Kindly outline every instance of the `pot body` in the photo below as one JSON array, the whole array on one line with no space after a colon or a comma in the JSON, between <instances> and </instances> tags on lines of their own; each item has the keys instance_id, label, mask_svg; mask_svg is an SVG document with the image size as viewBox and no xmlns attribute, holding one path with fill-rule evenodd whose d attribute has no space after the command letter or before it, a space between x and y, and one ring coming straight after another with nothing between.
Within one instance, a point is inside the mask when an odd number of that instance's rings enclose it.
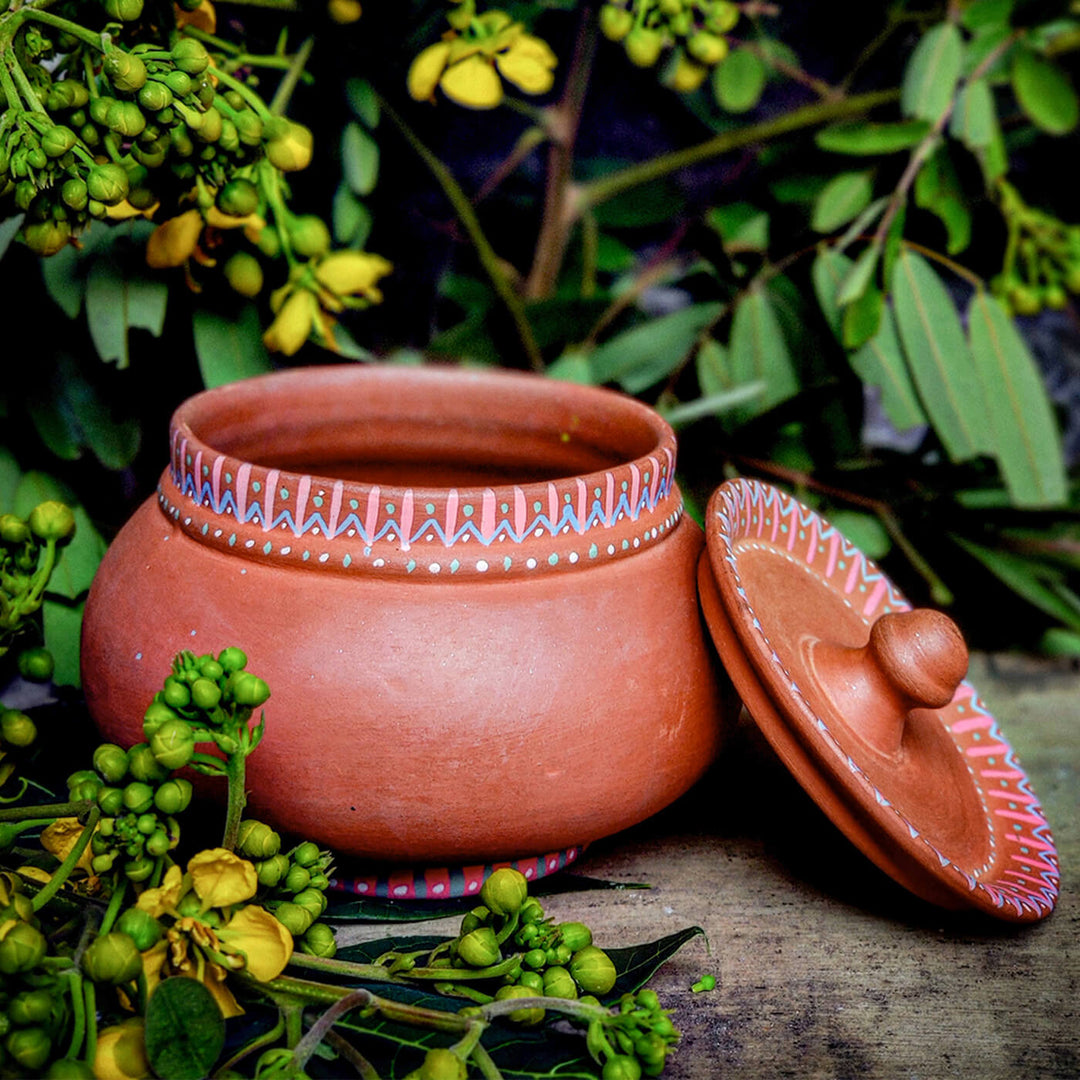
<instances>
[{"instance_id":1,"label":"pot body","mask_svg":"<svg viewBox=\"0 0 1080 1080\"><path fill-rule=\"evenodd\" d=\"M142 715L178 651L213 652L238 644L271 687L265 738L248 762L249 812L283 830L315 839L342 854L389 862L462 862L527 856L589 842L642 820L671 802L701 776L719 748L725 706L714 659L702 630L694 580L702 533L681 511L671 432L654 412L622 395L522 375L373 367L309 368L257 378L197 395L178 409L171 428L171 460L156 495L140 508L111 545L90 592L84 617L82 667L86 702L104 738L126 745L142 740Z\"/></svg>"}]
</instances>

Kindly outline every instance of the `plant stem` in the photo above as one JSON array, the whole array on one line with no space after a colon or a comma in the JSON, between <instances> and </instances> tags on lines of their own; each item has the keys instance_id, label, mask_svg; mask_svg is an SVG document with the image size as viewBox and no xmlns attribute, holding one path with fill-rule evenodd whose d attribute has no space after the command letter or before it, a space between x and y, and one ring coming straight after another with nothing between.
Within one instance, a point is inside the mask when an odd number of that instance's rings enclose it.
<instances>
[{"instance_id":1,"label":"plant stem","mask_svg":"<svg viewBox=\"0 0 1080 1080\"><path fill-rule=\"evenodd\" d=\"M9 809L0 810L0 822L17 822L32 818L48 818L53 819L65 817L77 817L88 812L95 804L89 800L79 800L70 802L13 807Z\"/></svg>"},{"instance_id":2,"label":"plant stem","mask_svg":"<svg viewBox=\"0 0 1080 1080\"><path fill-rule=\"evenodd\" d=\"M67 879L87 846L101 816L100 806L94 805L89 812L85 826L82 833L60 865L52 874L49 880L33 898L32 905L34 912L39 911L55 894Z\"/></svg>"},{"instance_id":3,"label":"plant stem","mask_svg":"<svg viewBox=\"0 0 1080 1080\"><path fill-rule=\"evenodd\" d=\"M471 203L448 168L418 137L390 105L380 96L380 106L435 177L473 243L481 263L499 297L511 315L529 365L534 371L542 372L545 366L521 299L515 291L504 270L501 262L481 226Z\"/></svg>"},{"instance_id":4,"label":"plant stem","mask_svg":"<svg viewBox=\"0 0 1080 1080\"><path fill-rule=\"evenodd\" d=\"M274 115L284 115L292 95L303 74L305 67L310 56L314 45L314 38L308 36L294 55L269 105L270 113Z\"/></svg>"},{"instance_id":5,"label":"plant stem","mask_svg":"<svg viewBox=\"0 0 1080 1080\"><path fill-rule=\"evenodd\" d=\"M576 210L579 214L586 207L593 207L623 192L691 165L697 164L733 150L760 143L836 120L864 114L879 106L895 102L899 96L899 89L868 92L843 99L815 102L774 118L721 133L694 146L659 156L577 186Z\"/></svg>"},{"instance_id":6,"label":"plant stem","mask_svg":"<svg viewBox=\"0 0 1080 1080\"><path fill-rule=\"evenodd\" d=\"M569 73L559 105L548 112L548 128L552 136L548 154L548 168L543 213L532 266L525 284L524 293L529 300L549 297L554 291L573 225L578 215L573 205L572 188L573 155L596 45L596 19L590 5L585 5L582 10Z\"/></svg>"},{"instance_id":7,"label":"plant stem","mask_svg":"<svg viewBox=\"0 0 1080 1080\"><path fill-rule=\"evenodd\" d=\"M227 755L225 763L225 771L228 785L227 794L227 811L222 846L229 851L233 851L236 846L243 811L246 805L246 756L242 751Z\"/></svg>"},{"instance_id":8,"label":"plant stem","mask_svg":"<svg viewBox=\"0 0 1080 1080\"><path fill-rule=\"evenodd\" d=\"M289 962L290 966L305 968L316 971L375 981L394 982L399 981L381 965L352 963L353 962L320 957L294 952Z\"/></svg>"}]
</instances>

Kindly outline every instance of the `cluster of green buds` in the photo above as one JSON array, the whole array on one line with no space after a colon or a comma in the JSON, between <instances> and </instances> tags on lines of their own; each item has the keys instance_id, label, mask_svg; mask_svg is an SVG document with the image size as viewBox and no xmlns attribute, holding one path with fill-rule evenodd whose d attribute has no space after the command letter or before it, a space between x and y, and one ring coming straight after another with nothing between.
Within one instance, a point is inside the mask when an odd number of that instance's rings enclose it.
<instances>
[{"instance_id":1,"label":"cluster of green buds","mask_svg":"<svg viewBox=\"0 0 1080 1080\"><path fill-rule=\"evenodd\" d=\"M0 873L0 1074L7 1076L41 1075L68 1038L72 1015L69 993L71 987L64 960L50 955L49 943L34 912L31 900L22 890L22 884L14 874ZM90 1076L89 1071L67 1073L54 1072L47 1075Z\"/></svg>"},{"instance_id":2,"label":"cluster of green buds","mask_svg":"<svg viewBox=\"0 0 1080 1080\"><path fill-rule=\"evenodd\" d=\"M0 118L0 198L11 196L16 209L26 213L21 236L34 252L46 255L57 252L93 218L126 216L161 205L172 208L197 184L220 190L238 173L263 160L282 171L306 167L312 154L308 129L271 113L263 100L223 58L216 64L193 28L161 27L159 40L141 40L127 48L120 41L129 25L140 39L152 32L142 16L142 0L118 0L106 5L109 34L26 5L0 18L0 44L10 39L20 63L9 79L0 79L4 108Z\"/></svg>"},{"instance_id":3,"label":"cluster of green buds","mask_svg":"<svg viewBox=\"0 0 1080 1080\"><path fill-rule=\"evenodd\" d=\"M192 786L190 780L172 775L173 770L160 762L150 744L141 742L126 750L115 744L103 743L94 750L92 769L77 770L68 777L68 794L72 801L94 801L100 809L102 816L90 842L92 872L99 877L121 869L128 880L140 885L159 875L165 860L179 843L180 829L175 816L186 810L192 798Z\"/></svg>"},{"instance_id":4,"label":"cluster of green buds","mask_svg":"<svg viewBox=\"0 0 1080 1080\"><path fill-rule=\"evenodd\" d=\"M326 894L333 869L332 852L322 850L312 841L301 842L288 851L281 851L281 835L264 823L253 819L245 819L240 824L236 853L254 863L259 885L257 901L277 918L293 936L298 949L307 954L328 958L336 953L336 941L330 925L319 921L328 904Z\"/></svg>"},{"instance_id":5,"label":"cluster of green buds","mask_svg":"<svg viewBox=\"0 0 1080 1080\"><path fill-rule=\"evenodd\" d=\"M656 992L646 987L635 994L623 994L612 1013L603 1018L595 1018L589 1022L586 1040L588 1050L594 1061L602 1066L602 1080L639 1080L641 1076L654 1077L662 1073L667 1055L679 1036L667 1010L662 1009Z\"/></svg>"},{"instance_id":6,"label":"cluster of green buds","mask_svg":"<svg viewBox=\"0 0 1080 1080\"><path fill-rule=\"evenodd\" d=\"M600 29L609 40L621 43L629 60L640 68L652 68L665 58L664 82L673 89L686 93L696 90L704 80L709 71L725 59L730 49L726 35L734 28L740 17L739 6L730 0L609 0L600 8Z\"/></svg>"},{"instance_id":7,"label":"cluster of green buds","mask_svg":"<svg viewBox=\"0 0 1080 1080\"><path fill-rule=\"evenodd\" d=\"M999 205L1008 230L1008 236L1002 271L991 283L992 290L1018 315L1033 315L1045 309L1060 310L1068 305L1068 293L1080 294L1080 225L1065 224L1053 215L1026 204L1016 189L1005 180L998 180Z\"/></svg>"},{"instance_id":8,"label":"cluster of green buds","mask_svg":"<svg viewBox=\"0 0 1080 1080\"><path fill-rule=\"evenodd\" d=\"M252 728L248 725L254 710L269 700L270 692L265 680L245 670L248 657L240 648L227 647L216 656L209 653L200 656L186 650L173 658L172 671L144 713L143 730L156 762L170 770L190 767L209 775L226 775L226 765L221 759L195 751L198 743L212 743L227 757L245 757L255 749L262 737L264 721Z\"/></svg>"},{"instance_id":9,"label":"cluster of green buds","mask_svg":"<svg viewBox=\"0 0 1080 1080\"><path fill-rule=\"evenodd\" d=\"M62 545L74 535L76 520L71 509L63 503L49 500L38 504L25 519L13 513L0 514L0 658L7 653L15 640L30 631L32 616L40 609L49 579L55 567ZM19 663L20 675L39 680L47 680L52 675L52 659L45 649L33 648Z\"/></svg>"}]
</instances>

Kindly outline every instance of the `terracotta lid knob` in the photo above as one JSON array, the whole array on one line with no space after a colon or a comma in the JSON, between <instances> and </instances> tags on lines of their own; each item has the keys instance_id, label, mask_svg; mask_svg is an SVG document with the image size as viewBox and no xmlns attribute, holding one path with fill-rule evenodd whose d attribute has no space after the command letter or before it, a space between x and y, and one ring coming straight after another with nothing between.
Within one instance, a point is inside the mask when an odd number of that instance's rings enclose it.
<instances>
[{"instance_id":1,"label":"terracotta lid knob","mask_svg":"<svg viewBox=\"0 0 1080 1080\"><path fill-rule=\"evenodd\" d=\"M941 709L950 703L968 668L968 653L960 631L948 616L928 608L882 615L872 626L867 644L857 649L818 641L812 644L812 666L818 689L861 737L882 754L899 753L908 714L915 708Z\"/></svg>"}]
</instances>

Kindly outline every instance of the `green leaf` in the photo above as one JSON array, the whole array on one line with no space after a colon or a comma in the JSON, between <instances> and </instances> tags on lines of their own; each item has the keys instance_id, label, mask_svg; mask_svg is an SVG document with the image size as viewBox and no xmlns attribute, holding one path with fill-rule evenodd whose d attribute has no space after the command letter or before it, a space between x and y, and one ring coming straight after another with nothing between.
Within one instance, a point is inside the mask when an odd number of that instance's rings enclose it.
<instances>
[{"instance_id":1,"label":"green leaf","mask_svg":"<svg viewBox=\"0 0 1080 1080\"><path fill-rule=\"evenodd\" d=\"M371 194L376 185L379 169L379 147L372 137L357 123L347 123L342 131L340 146L343 174L351 190L357 195L363 197Z\"/></svg>"},{"instance_id":2,"label":"green leaf","mask_svg":"<svg viewBox=\"0 0 1080 1080\"><path fill-rule=\"evenodd\" d=\"M732 113L746 112L756 106L764 90L768 74L766 66L756 53L746 48L738 48L731 51L725 59L714 68L712 83L715 100L722 109Z\"/></svg>"},{"instance_id":3,"label":"green leaf","mask_svg":"<svg viewBox=\"0 0 1080 1080\"><path fill-rule=\"evenodd\" d=\"M89 330L96 349L102 360L115 363L121 368L127 368L129 361L128 329L132 327L149 330L154 336L160 336L163 328L168 296L165 283L145 275L126 276L119 261L109 256L103 256L94 260L87 276L85 302Z\"/></svg>"},{"instance_id":4,"label":"green leaf","mask_svg":"<svg viewBox=\"0 0 1080 1080\"><path fill-rule=\"evenodd\" d=\"M880 328L885 306L884 296L876 286L871 284L857 297L846 305L843 316L842 337L843 346L848 349L858 349L874 337Z\"/></svg>"},{"instance_id":5,"label":"green leaf","mask_svg":"<svg viewBox=\"0 0 1080 1080\"><path fill-rule=\"evenodd\" d=\"M970 149L975 151L987 148L1000 133L993 94L985 77L965 83L959 94L950 122L950 133Z\"/></svg>"},{"instance_id":6,"label":"green leaf","mask_svg":"<svg viewBox=\"0 0 1080 1080\"><path fill-rule=\"evenodd\" d=\"M338 184L333 198L332 209L332 224L334 236L339 244L356 249L363 248L369 236L373 223L372 216L366 205L355 196L346 183Z\"/></svg>"},{"instance_id":7,"label":"green leaf","mask_svg":"<svg viewBox=\"0 0 1080 1080\"><path fill-rule=\"evenodd\" d=\"M235 317L200 307L193 310L193 329L195 350L204 385L209 388L272 370L272 364L262 340L262 331L258 310L254 304L249 303L241 306Z\"/></svg>"},{"instance_id":8,"label":"green leaf","mask_svg":"<svg viewBox=\"0 0 1080 1080\"><path fill-rule=\"evenodd\" d=\"M972 226L971 214L965 201L960 183L947 148L943 144L921 167L915 179L914 194L916 205L935 214L944 225L947 233L946 251L951 255L959 254L970 245Z\"/></svg>"},{"instance_id":9,"label":"green leaf","mask_svg":"<svg viewBox=\"0 0 1080 1080\"><path fill-rule=\"evenodd\" d=\"M80 658L80 645L82 618L85 605L85 599L75 603L60 600L47 594L44 599L42 609L44 643L53 657L55 666L52 681L59 686L69 686L77 688L81 685Z\"/></svg>"},{"instance_id":10,"label":"green leaf","mask_svg":"<svg viewBox=\"0 0 1080 1080\"><path fill-rule=\"evenodd\" d=\"M590 360L594 381L598 383L617 382L630 394L640 393L668 375L682 364L701 332L720 315L723 306L715 301L690 306L661 317L651 319L611 338L592 352Z\"/></svg>"},{"instance_id":11,"label":"green leaf","mask_svg":"<svg viewBox=\"0 0 1080 1080\"><path fill-rule=\"evenodd\" d=\"M729 341L729 356L732 386L753 382L764 382L765 392L751 404L732 411L731 416L736 423L741 423L798 393L799 385L791 357L777 316L769 297L763 289L754 286L735 308Z\"/></svg>"},{"instance_id":12,"label":"green leaf","mask_svg":"<svg viewBox=\"0 0 1080 1080\"><path fill-rule=\"evenodd\" d=\"M225 1044L225 1021L210 991L197 979L175 977L161 980L147 1002L145 1020L145 1042L147 1058L155 1074L173 1080L198 1080L209 1075Z\"/></svg>"},{"instance_id":13,"label":"green leaf","mask_svg":"<svg viewBox=\"0 0 1080 1080\"><path fill-rule=\"evenodd\" d=\"M827 323L839 341L841 336L842 320L841 306L837 299L838 290L854 264L850 258L831 247L825 247L820 250L811 267L811 280L818 303Z\"/></svg>"},{"instance_id":14,"label":"green leaf","mask_svg":"<svg viewBox=\"0 0 1080 1080\"><path fill-rule=\"evenodd\" d=\"M47 587L47 593L70 600L75 600L89 589L106 549L106 542L98 531L84 508L76 504L73 508L76 525L75 535L63 548Z\"/></svg>"},{"instance_id":15,"label":"green leaf","mask_svg":"<svg viewBox=\"0 0 1080 1080\"><path fill-rule=\"evenodd\" d=\"M8 448L0 445L0 513L13 512L16 493L21 476L21 471L16 460Z\"/></svg>"},{"instance_id":16,"label":"green leaf","mask_svg":"<svg viewBox=\"0 0 1080 1080\"><path fill-rule=\"evenodd\" d=\"M994 85L1008 83L1011 64L1011 55L1015 48L1019 47L1013 39L1014 29L1006 23L991 23L977 30L966 44L963 76L967 78L979 70L979 77Z\"/></svg>"},{"instance_id":17,"label":"green leaf","mask_svg":"<svg viewBox=\"0 0 1080 1080\"><path fill-rule=\"evenodd\" d=\"M994 450L983 389L954 304L939 277L922 257L910 251L903 251L898 258L893 285L893 298L900 339L922 403L950 459L958 463Z\"/></svg>"},{"instance_id":18,"label":"green leaf","mask_svg":"<svg viewBox=\"0 0 1080 1080\"><path fill-rule=\"evenodd\" d=\"M891 309L885 304L881 314L881 321L877 333L849 358L851 367L864 383L877 387L881 395L881 407L896 431L905 431L928 422L912 381L903 353Z\"/></svg>"},{"instance_id":19,"label":"green leaf","mask_svg":"<svg viewBox=\"0 0 1080 1080\"><path fill-rule=\"evenodd\" d=\"M706 215L707 224L720 235L725 251L729 253L766 251L769 243L769 214L746 201L711 208Z\"/></svg>"},{"instance_id":20,"label":"green leaf","mask_svg":"<svg viewBox=\"0 0 1080 1080\"><path fill-rule=\"evenodd\" d=\"M17 234L23 222L25 214L17 214L13 216L0 221L0 259L2 259L12 241Z\"/></svg>"},{"instance_id":21,"label":"green leaf","mask_svg":"<svg viewBox=\"0 0 1080 1080\"><path fill-rule=\"evenodd\" d=\"M592 369L588 354L579 350L569 349L559 356L546 370L546 376L556 379L589 386L592 382Z\"/></svg>"},{"instance_id":22,"label":"green leaf","mask_svg":"<svg viewBox=\"0 0 1080 1080\"><path fill-rule=\"evenodd\" d=\"M863 211L870 204L872 196L872 174L868 171L840 173L831 179L819 193L814 203L811 216L811 225L814 230L821 233L831 232L850 221Z\"/></svg>"},{"instance_id":23,"label":"green leaf","mask_svg":"<svg viewBox=\"0 0 1080 1080\"><path fill-rule=\"evenodd\" d=\"M879 519L873 515L853 510L837 509L829 512L828 517L830 524L836 527L846 539L868 557L878 561L888 554L892 547L891 538Z\"/></svg>"},{"instance_id":24,"label":"green leaf","mask_svg":"<svg viewBox=\"0 0 1080 1080\"><path fill-rule=\"evenodd\" d=\"M972 353L986 395L991 423L996 434L996 454L1006 486L1015 505L1025 507L1054 507L1063 505L1067 498L1066 472L1055 415L1035 362L1012 320L995 297L980 290L974 295L968 309L968 326Z\"/></svg>"},{"instance_id":25,"label":"green leaf","mask_svg":"<svg viewBox=\"0 0 1080 1080\"><path fill-rule=\"evenodd\" d=\"M961 24L968 30L973 32L990 25L1007 25L1013 6L1013 0L974 0L961 10L960 19Z\"/></svg>"},{"instance_id":26,"label":"green leaf","mask_svg":"<svg viewBox=\"0 0 1080 1080\"><path fill-rule=\"evenodd\" d=\"M69 245L54 255L41 261L41 269L44 283L48 293L53 300L70 319L75 319L81 311L87 283L83 274L85 268L76 249Z\"/></svg>"},{"instance_id":27,"label":"green leaf","mask_svg":"<svg viewBox=\"0 0 1080 1080\"><path fill-rule=\"evenodd\" d=\"M380 117L380 107L378 97L370 83L365 80L357 78L349 78L345 84L345 92L350 107L355 115L370 129L375 129L378 125Z\"/></svg>"},{"instance_id":28,"label":"green leaf","mask_svg":"<svg viewBox=\"0 0 1080 1080\"><path fill-rule=\"evenodd\" d=\"M726 393L732 385L726 347L710 336L698 349L695 360L695 367L700 389L705 397Z\"/></svg>"},{"instance_id":29,"label":"green leaf","mask_svg":"<svg viewBox=\"0 0 1080 1080\"><path fill-rule=\"evenodd\" d=\"M90 380L86 378L73 358L65 353L58 358L60 392L62 396L60 407L65 414L71 417L74 431L79 439L79 446L87 445L106 468L116 470L126 468L134 458L141 443L141 431L138 419L133 417L117 419L110 403Z\"/></svg>"},{"instance_id":30,"label":"green leaf","mask_svg":"<svg viewBox=\"0 0 1080 1080\"><path fill-rule=\"evenodd\" d=\"M37 433L52 454L62 460L69 461L77 460L81 456L83 444L79 430L74 417L64 401L56 395L49 395L41 399L31 399L26 402L26 408Z\"/></svg>"},{"instance_id":31,"label":"green leaf","mask_svg":"<svg viewBox=\"0 0 1080 1080\"><path fill-rule=\"evenodd\" d=\"M1055 63L1026 48L1020 48L1015 51L1011 73L1013 90L1022 109L1035 126L1052 135L1065 135L1075 128L1080 117L1080 101L1072 84L1065 72Z\"/></svg>"},{"instance_id":32,"label":"green leaf","mask_svg":"<svg viewBox=\"0 0 1080 1080\"><path fill-rule=\"evenodd\" d=\"M914 147L924 138L930 128L930 124L924 120L915 119L888 123L879 123L863 120L842 122L825 128L817 133L815 140L819 148L830 152L858 156L889 154Z\"/></svg>"},{"instance_id":33,"label":"green leaf","mask_svg":"<svg viewBox=\"0 0 1080 1080\"><path fill-rule=\"evenodd\" d=\"M1018 555L986 547L958 536L952 536L956 543L984 566L1010 589L1033 606L1054 618L1072 630L1080 631L1080 607L1064 584L1065 576L1062 571L1050 568Z\"/></svg>"},{"instance_id":34,"label":"green leaf","mask_svg":"<svg viewBox=\"0 0 1080 1080\"><path fill-rule=\"evenodd\" d=\"M872 243L863 250L842 280L836 295L836 302L842 306L855 302L865 295L873 283L881 248L878 243Z\"/></svg>"},{"instance_id":35,"label":"green leaf","mask_svg":"<svg viewBox=\"0 0 1080 1080\"><path fill-rule=\"evenodd\" d=\"M963 41L959 30L952 22L942 22L929 29L920 40L907 63L901 89L901 110L905 116L919 118L932 122L937 121L949 105L961 74L963 62Z\"/></svg>"}]
</instances>

